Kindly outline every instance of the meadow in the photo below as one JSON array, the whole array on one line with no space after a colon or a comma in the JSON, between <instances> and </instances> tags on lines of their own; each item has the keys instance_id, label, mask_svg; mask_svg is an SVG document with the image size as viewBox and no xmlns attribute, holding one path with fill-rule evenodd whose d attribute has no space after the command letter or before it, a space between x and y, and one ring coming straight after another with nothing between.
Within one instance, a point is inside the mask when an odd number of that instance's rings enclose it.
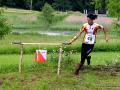
<instances>
[{"instance_id":1,"label":"meadow","mask_svg":"<svg viewBox=\"0 0 120 90\"><path fill-rule=\"evenodd\" d=\"M20 47L17 45L12 45L11 42L16 41L26 42L31 43L39 42L40 43L61 43L67 41L68 41L74 36L77 31L78 33L80 26L81 28L82 23L69 23L64 21L64 18L71 15L76 15L80 17L81 13L69 11L68 13L64 12L55 12L54 15L55 15L54 22L48 29L45 24L46 23L43 19L42 14L41 12L35 11L16 9L15 9L8 8L4 9L4 16L7 17L8 21L12 26L12 30L11 34L7 35L4 39L0 41L0 90L55 90L109 90L107 89L114 90L119 90L120 88L120 84L119 86L120 80L120 38L119 29L115 29L113 25L108 25L109 41L108 43L105 42L103 32L99 31L97 37L97 42L93 51L91 54L92 57L91 66L87 66L87 64L85 64L85 66L82 71L81 71L79 76L75 77L74 72L77 63L79 63L80 59L80 53L83 34L76 42L69 46L63 46L63 51L64 51L62 59L62 63L60 76L58 77L56 73L57 73L58 54L58 50L61 45L56 46L42 45L25 45L24 48L23 71L20 75L18 72L18 64L20 56ZM47 49L48 51L47 61L43 63L38 63L34 61L35 57L35 53L34 55L36 49ZM43 30L54 31L74 31L73 35L61 35L56 36L41 34L34 32L35 31L45 31ZM26 33L18 33L21 31L30 31Z\"/></svg>"},{"instance_id":2,"label":"meadow","mask_svg":"<svg viewBox=\"0 0 120 90\"><path fill-rule=\"evenodd\" d=\"M23 65L23 73L21 74L18 73L18 65L19 55L14 54L10 55L0 55L1 64L0 71L0 86L1 90L10 90L8 89L17 90L15 89L19 90L23 89L24 90L87 90L91 89L94 90L104 90L108 89L113 90L118 90L120 89L119 82L120 81L119 76L120 76L119 72L113 71L115 70L119 70L117 65L116 60L119 60L119 52L96 52L92 53L92 61L91 65L93 66L87 66L86 63L84 69L80 72L80 76L76 77L75 75L74 77L74 72L76 64L79 63L80 54L78 53L69 55L65 54L63 54L63 58L62 63L60 76L58 78L57 73L57 62L58 56L57 54L49 54L48 57L47 61L43 63L36 63L34 60L34 55L32 54L24 55ZM111 65L115 65L115 67L113 66ZM112 70L111 68L112 66ZM12 84L11 82L12 80Z\"/></svg>"}]
</instances>

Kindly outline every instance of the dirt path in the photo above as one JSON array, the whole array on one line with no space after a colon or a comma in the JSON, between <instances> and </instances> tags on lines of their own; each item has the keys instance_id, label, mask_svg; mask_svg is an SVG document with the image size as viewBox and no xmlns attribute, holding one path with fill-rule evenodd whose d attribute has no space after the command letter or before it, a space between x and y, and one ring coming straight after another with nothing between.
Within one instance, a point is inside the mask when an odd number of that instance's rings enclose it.
<instances>
[{"instance_id":1,"label":"dirt path","mask_svg":"<svg viewBox=\"0 0 120 90\"><path fill-rule=\"evenodd\" d=\"M83 23L87 22L86 17L86 15L82 15L80 16L69 16L65 18L65 21L71 23L79 23L79 22ZM105 15L98 15L98 19L94 21L97 23L109 25L112 23L112 18L108 17Z\"/></svg>"}]
</instances>

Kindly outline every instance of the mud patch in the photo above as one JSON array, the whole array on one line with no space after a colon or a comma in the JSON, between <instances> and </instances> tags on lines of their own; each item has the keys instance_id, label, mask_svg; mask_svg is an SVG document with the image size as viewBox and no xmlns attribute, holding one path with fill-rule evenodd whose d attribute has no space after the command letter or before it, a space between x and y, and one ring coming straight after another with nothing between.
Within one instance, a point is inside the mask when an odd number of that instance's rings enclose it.
<instances>
[{"instance_id":1,"label":"mud patch","mask_svg":"<svg viewBox=\"0 0 120 90\"><path fill-rule=\"evenodd\" d=\"M11 77L6 78L11 81L14 80L16 80L16 77L11 76Z\"/></svg>"},{"instance_id":2,"label":"mud patch","mask_svg":"<svg viewBox=\"0 0 120 90\"><path fill-rule=\"evenodd\" d=\"M0 85L4 84L3 83L3 80L0 80Z\"/></svg>"}]
</instances>

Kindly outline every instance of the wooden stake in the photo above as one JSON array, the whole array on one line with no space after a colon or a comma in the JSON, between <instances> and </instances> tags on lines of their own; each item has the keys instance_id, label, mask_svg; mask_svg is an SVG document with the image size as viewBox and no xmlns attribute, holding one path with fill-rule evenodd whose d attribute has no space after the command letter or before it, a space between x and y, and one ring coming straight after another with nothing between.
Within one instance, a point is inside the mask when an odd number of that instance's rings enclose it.
<instances>
[{"instance_id":1,"label":"wooden stake","mask_svg":"<svg viewBox=\"0 0 120 90\"><path fill-rule=\"evenodd\" d=\"M20 55L19 68L19 73L22 73L22 66L23 54L23 44L21 44L21 50Z\"/></svg>"},{"instance_id":2,"label":"wooden stake","mask_svg":"<svg viewBox=\"0 0 120 90\"><path fill-rule=\"evenodd\" d=\"M60 71L60 69L62 57L62 45L59 50L59 54L58 67L57 74L59 77Z\"/></svg>"}]
</instances>

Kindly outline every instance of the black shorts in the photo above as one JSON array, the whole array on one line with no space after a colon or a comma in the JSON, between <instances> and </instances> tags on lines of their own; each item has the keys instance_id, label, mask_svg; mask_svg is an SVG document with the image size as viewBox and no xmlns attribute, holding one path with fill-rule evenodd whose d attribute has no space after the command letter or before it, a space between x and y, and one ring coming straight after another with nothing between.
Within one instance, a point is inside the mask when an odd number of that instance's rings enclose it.
<instances>
[{"instance_id":1,"label":"black shorts","mask_svg":"<svg viewBox=\"0 0 120 90\"><path fill-rule=\"evenodd\" d=\"M94 46L94 44L88 44L82 43L81 56L81 61L80 61L83 65L85 61L85 60L91 52L93 50Z\"/></svg>"}]
</instances>

